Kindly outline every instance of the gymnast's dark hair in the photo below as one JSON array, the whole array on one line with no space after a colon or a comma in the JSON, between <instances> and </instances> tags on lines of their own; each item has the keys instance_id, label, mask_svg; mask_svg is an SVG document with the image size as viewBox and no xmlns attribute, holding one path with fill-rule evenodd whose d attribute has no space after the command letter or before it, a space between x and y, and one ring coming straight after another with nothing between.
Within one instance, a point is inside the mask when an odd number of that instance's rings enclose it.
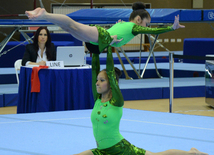
<instances>
[{"instance_id":1,"label":"gymnast's dark hair","mask_svg":"<svg viewBox=\"0 0 214 155\"><path fill-rule=\"evenodd\" d=\"M135 17L139 15L143 21L144 18L151 18L149 13L145 10L145 7L144 3L140 2L135 2L134 4L133 2L132 8L133 10L129 18L129 21L133 20Z\"/></svg>"},{"instance_id":2,"label":"gymnast's dark hair","mask_svg":"<svg viewBox=\"0 0 214 155\"><path fill-rule=\"evenodd\" d=\"M114 67L116 78L117 82L119 82L119 78L122 74L121 70L120 70L116 67ZM101 70L104 71L106 71L106 69Z\"/></svg>"},{"instance_id":3,"label":"gymnast's dark hair","mask_svg":"<svg viewBox=\"0 0 214 155\"><path fill-rule=\"evenodd\" d=\"M45 45L46 49L46 51L47 59L50 60L52 59L51 50L50 52L51 48L51 39L49 29L48 31L47 27L39 27L35 33L34 38L34 43L33 43L37 51L39 50L38 39L39 35L41 30L45 29L47 33L47 41Z\"/></svg>"}]
</instances>

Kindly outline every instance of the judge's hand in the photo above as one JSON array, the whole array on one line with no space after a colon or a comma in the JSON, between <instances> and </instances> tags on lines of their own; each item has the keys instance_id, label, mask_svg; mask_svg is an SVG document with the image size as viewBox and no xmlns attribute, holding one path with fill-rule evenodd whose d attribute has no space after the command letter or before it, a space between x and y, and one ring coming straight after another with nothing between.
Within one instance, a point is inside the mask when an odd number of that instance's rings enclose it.
<instances>
[{"instance_id":1,"label":"judge's hand","mask_svg":"<svg viewBox=\"0 0 214 155\"><path fill-rule=\"evenodd\" d=\"M38 65L42 66L46 66L46 61L42 61L38 62Z\"/></svg>"}]
</instances>

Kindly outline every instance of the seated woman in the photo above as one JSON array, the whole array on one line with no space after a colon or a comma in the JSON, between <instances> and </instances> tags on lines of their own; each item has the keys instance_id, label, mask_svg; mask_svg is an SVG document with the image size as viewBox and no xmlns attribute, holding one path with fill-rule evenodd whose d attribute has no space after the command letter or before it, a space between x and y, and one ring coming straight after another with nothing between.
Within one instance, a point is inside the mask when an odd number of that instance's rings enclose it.
<instances>
[{"instance_id":1,"label":"seated woman","mask_svg":"<svg viewBox=\"0 0 214 155\"><path fill-rule=\"evenodd\" d=\"M46 61L55 61L56 59L56 51L55 47L53 43L51 43L51 39L49 31L46 27L39 27L36 32L34 36L34 42L35 43L26 45L26 49L24 55L22 59L22 64L23 66L34 65L39 65L44 66L46 65Z\"/></svg>"}]
</instances>

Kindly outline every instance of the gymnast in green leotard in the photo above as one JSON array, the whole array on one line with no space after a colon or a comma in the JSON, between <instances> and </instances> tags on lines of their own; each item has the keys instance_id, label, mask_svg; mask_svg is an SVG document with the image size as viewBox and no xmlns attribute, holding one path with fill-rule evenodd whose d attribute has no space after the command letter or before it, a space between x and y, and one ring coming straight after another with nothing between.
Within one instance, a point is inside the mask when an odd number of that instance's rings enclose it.
<instances>
[{"instance_id":1,"label":"gymnast in green leotard","mask_svg":"<svg viewBox=\"0 0 214 155\"><path fill-rule=\"evenodd\" d=\"M157 153L153 153L149 151L139 148L129 143L119 132L119 126L122 115L124 100L118 85L118 81L120 72L119 69L115 69L113 61L111 47L116 47L121 46L127 43L135 36L140 33L158 34L174 30L179 28L183 28L185 27L179 24L179 16L175 16L174 25L163 28L148 28L146 24L149 24L151 19L149 13L144 9L145 7L141 2L133 3L133 11L130 16L130 22L120 22L116 24L111 28L107 30L99 26L90 26L79 23L64 15L47 13L44 9L38 8L32 11L26 11L27 16L31 19L44 19L55 24L56 24L71 34L78 39L85 42L89 50L93 53L92 62L92 87L95 104L91 114L91 119L93 127L93 131L97 146L97 148L85 151L78 155L208 155L193 148L189 151L175 150L169 150ZM99 54L107 47L107 59L106 70L100 71Z\"/></svg>"},{"instance_id":2,"label":"gymnast in green leotard","mask_svg":"<svg viewBox=\"0 0 214 155\"><path fill-rule=\"evenodd\" d=\"M100 72L99 54L93 53L92 60L92 85L93 95L95 100L95 104L91 114L91 119L93 126L93 131L95 139L97 144L97 148L90 150L95 155L105 155L103 154L113 155L126 154L124 155L135 154L140 154L145 155L145 150L136 147L123 138L119 131L119 126L122 115L124 100L118 85L119 75L121 74L120 70L114 67L113 59L112 54L111 48L109 45L107 52L107 59L106 70L103 70Z\"/></svg>"},{"instance_id":3,"label":"gymnast in green leotard","mask_svg":"<svg viewBox=\"0 0 214 155\"><path fill-rule=\"evenodd\" d=\"M118 47L123 45L129 42L132 38L138 34L158 34L163 33L177 29L186 27L179 24L179 15L175 16L174 24L171 26L160 28L151 28L147 27L151 20L150 14L145 10L144 4L140 2L133 3L133 11L130 16L129 22L120 22L116 24L107 30L97 25L91 26L79 23L75 21L69 17L65 15L48 13L44 8L38 8L32 11L27 11L25 12L29 19L35 20L39 19L46 20L55 24L59 26L66 31L76 38L86 43L86 45L90 52L95 53L99 53L103 51L107 47L110 45L114 47ZM96 45L98 48L98 50L95 49ZM92 45L92 47L89 46Z\"/></svg>"},{"instance_id":4,"label":"gymnast in green leotard","mask_svg":"<svg viewBox=\"0 0 214 155\"><path fill-rule=\"evenodd\" d=\"M91 120L93 127L93 133L97 144L97 148L89 150L82 152L77 155L194 155L192 154L199 155L208 155L205 153L203 153L194 148L189 151L175 150L168 150L163 152L155 153L137 147L130 143L121 135L119 130L119 126L123 111L124 100L118 84L119 80L119 76L121 75L121 71L117 68L115 68L113 60L111 46L108 46L107 52L106 69L100 71L99 54L93 52L92 61L92 85L93 95L95 100L95 104L91 114Z\"/></svg>"}]
</instances>

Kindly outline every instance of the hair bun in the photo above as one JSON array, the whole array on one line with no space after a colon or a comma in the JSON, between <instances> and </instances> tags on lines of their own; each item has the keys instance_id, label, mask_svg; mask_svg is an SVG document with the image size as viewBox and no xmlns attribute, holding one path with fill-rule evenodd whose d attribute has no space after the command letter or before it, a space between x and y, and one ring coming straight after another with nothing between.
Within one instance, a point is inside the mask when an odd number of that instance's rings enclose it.
<instances>
[{"instance_id":1,"label":"hair bun","mask_svg":"<svg viewBox=\"0 0 214 155\"><path fill-rule=\"evenodd\" d=\"M122 74L121 70L120 70L116 67L114 67L116 75L118 75L119 78Z\"/></svg>"},{"instance_id":2,"label":"hair bun","mask_svg":"<svg viewBox=\"0 0 214 155\"><path fill-rule=\"evenodd\" d=\"M145 9L145 7L144 3L140 2L135 2L134 4L133 2L132 8L134 11L138 10Z\"/></svg>"}]
</instances>

